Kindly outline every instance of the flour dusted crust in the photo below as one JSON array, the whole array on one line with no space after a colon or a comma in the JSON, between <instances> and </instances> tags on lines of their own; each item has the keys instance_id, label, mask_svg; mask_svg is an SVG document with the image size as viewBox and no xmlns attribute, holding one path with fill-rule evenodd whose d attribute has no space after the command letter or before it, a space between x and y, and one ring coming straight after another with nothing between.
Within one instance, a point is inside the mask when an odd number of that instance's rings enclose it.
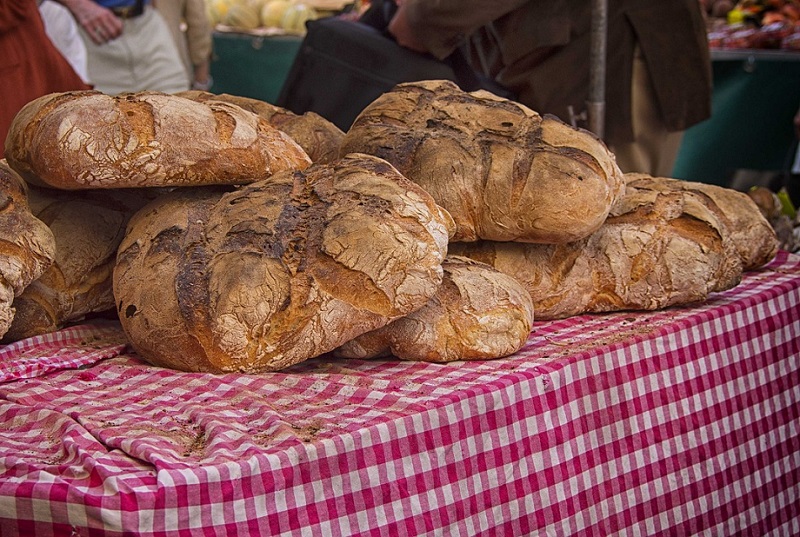
<instances>
[{"instance_id":1,"label":"flour dusted crust","mask_svg":"<svg viewBox=\"0 0 800 537\"><path fill-rule=\"evenodd\" d=\"M533 302L526 289L514 279L483 263L457 256L448 256L443 263L444 279L436 293L424 307L383 327L355 338L335 351L338 356L349 358L370 358L391 355L407 360L437 362L491 359L507 356L519 350L528 339L534 318Z\"/></svg>"},{"instance_id":2,"label":"flour dusted crust","mask_svg":"<svg viewBox=\"0 0 800 537\"><path fill-rule=\"evenodd\" d=\"M94 91L48 94L27 104L15 117L6 140L6 156L10 166L30 183L67 190L99 188L171 186L190 186L210 184L247 184L280 171L302 169L310 163L308 155L286 134L273 127L264 119L235 105L217 101L202 103L176 96L157 92L141 92L110 96Z\"/></svg>"},{"instance_id":3,"label":"flour dusted crust","mask_svg":"<svg viewBox=\"0 0 800 537\"><path fill-rule=\"evenodd\" d=\"M493 240L544 243L560 243L581 239L599 228L605 220L612 205L623 193L624 181L613 155L600 139L587 131L572 128L552 116L542 116L518 103L500 98L484 91L465 93L449 81L424 81L400 84L374 101L361 113L345 136L341 149L343 153L355 151L376 155L392 163L401 173L427 190L439 204L450 212L457 225L455 241Z\"/></svg>"},{"instance_id":4,"label":"flour dusted crust","mask_svg":"<svg viewBox=\"0 0 800 537\"><path fill-rule=\"evenodd\" d=\"M30 283L42 275L52 263L55 255L55 240L49 228L32 214L28 204L25 184L17 174L9 168L5 160L0 160L0 338L7 332L12 322L15 312L12 304L15 297L21 294Z\"/></svg>"},{"instance_id":5,"label":"flour dusted crust","mask_svg":"<svg viewBox=\"0 0 800 537\"><path fill-rule=\"evenodd\" d=\"M120 246L114 276L114 292L122 325L136 351L153 364L190 371L232 371L255 372L277 370L332 350L360 334L375 329L424 306L442 282L442 264L454 223L424 190L404 178L389 163L368 155L350 155L331 165L313 165L305 171L279 173L265 180L225 193L215 189L183 189L157 199L132 217L127 235Z\"/></svg>"},{"instance_id":6,"label":"flour dusted crust","mask_svg":"<svg viewBox=\"0 0 800 537\"><path fill-rule=\"evenodd\" d=\"M112 274L118 246L124 236L128 220L134 212L158 194L150 189L100 190L67 192L33 187L29 189L30 206L34 215L47 225L55 239L56 247L54 260L51 266L14 299L15 316L3 342L13 341L57 330L72 322L80 321L90 314L114 310L115 303L112 291Z\"/></svg>"},{"instance_id":7,"label":"flour dusted crust","mask_svg":"<svg viewBox=\"0 0 800 537\"><path fill-rule=\"evenodd\" d=\"M775 257L779 246L779 241L773 228L750 196L742 192L716 185L640 174L629 173L625 175L628 195L622 200L626 205L613 211L627 211L633 203L647 203L660 193L677 192L687 192L687 199L693 199L714 213L723 223L742 261L744 270L751 270L762 266ZM691 206L687 206L687 212L691 210Z\"/></svg>"},{"instance_id":8,"label":"flour dusted crust","mask_svg":"<svg viewBox=\"0 0 800 537\"><path fill-rule=\"evenodd\" d=\"M706 300L710 293L730 289L740 282L743 266L737 247L724 221L695 194L680 190L644 193L633 190L627 193L601 228L590 236L579 241L555 245L542 245L505 242L452 243L450 253L462 255L487 263L519 280L531 294L538 320L563 318L588 312L602 312L626 310L654 310L676 305L694 304Z\"/></svg>"},{"instance_id":9,"label":"flour dusted crust","mask_svg":"<svg viewBox=\"0 0 800 537\"><path fill-rule=\"evenodd\" d=\"M329 163L339 158L340 147L344 134L336 125L319 115L311 111L301 114L296 114L286 109L261 100L241 96L226 94L217 94L195 90L177 93L177 95L201 102L215 100L231 103L256 114L264 118L273 126L289 135L294 141L298 143L315 163Z\"/></svg>"}]
</instances>

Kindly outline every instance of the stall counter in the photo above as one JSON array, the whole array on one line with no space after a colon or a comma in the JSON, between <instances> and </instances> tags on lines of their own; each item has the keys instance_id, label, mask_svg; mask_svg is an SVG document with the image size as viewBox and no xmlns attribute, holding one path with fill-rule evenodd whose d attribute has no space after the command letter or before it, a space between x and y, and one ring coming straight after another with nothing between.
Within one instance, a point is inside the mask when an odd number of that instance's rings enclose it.
<instances>
[{"instance_id":1,"label":"stall counter","mask_svg":"<svg viewBox=\"0 0 800 537\"><path fill-rule=\"evenodd\" d=\"M0 347L0 535L68 535L117 536L270 535L275 536L572 535L800 535L800 257L782 251L767 267L745 274L741 284L696 306L644 312L583 315L557 321L537 321L526 345L516 355L496 360L442 364L403 362L392 358L364 361L320 357L279 372L256 375L187 373L149 366L130 349L117 322L98 321Z\"/></svg>"},{"instance_id":2,"label":"stall counter","mask_svg":"<svg viewBox=\"0 0 800 537\"><path fill-rule=\"evenodd\" d=\"M800 106L800 52L791 52L764 50L712 50L713 85L712 117L686 130L673 172L673 177L725 186L729 186L738 170L765 172L783 172L791 160L791 151L796 140L793 119Z\"/></svg>"}]
</instances>

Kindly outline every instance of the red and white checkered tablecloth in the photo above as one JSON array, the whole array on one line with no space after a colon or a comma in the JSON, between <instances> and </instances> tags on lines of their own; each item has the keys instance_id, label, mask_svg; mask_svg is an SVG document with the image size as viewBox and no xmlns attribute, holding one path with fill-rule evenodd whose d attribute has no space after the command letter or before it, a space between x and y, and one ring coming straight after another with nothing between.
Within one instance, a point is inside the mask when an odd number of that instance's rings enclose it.
<instances>
[{"instance_id":1,"label":"red and white checkered tablecloth","mask_svg":"<svg viewBox=\"0 0 800 537\"><path fill-rule=\"evenodd\" d=\"M423 536L702 535L707 536L800 535L800 257L783 253L766 268L746 275L741 285L698 306L654 312L586 315L555 322L537 322L526 347L512 357L495 361L437 364L319 358L278 373L260 375L179 373L146 365L126 348L120 328L114 323L89 324L0 349L0 535L290 536Z\"/></svg>"}]
</instances>

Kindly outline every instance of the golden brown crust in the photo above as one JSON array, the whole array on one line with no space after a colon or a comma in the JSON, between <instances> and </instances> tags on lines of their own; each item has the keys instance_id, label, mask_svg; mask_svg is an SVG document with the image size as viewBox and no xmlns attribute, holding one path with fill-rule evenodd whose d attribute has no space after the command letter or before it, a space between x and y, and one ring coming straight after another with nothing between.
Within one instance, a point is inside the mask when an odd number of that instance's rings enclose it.
<instances>
[{"instance_id":1,"label":"golden brown crust","mask_svg":"<svg viewBox=\"0 0 800 537\"><path fill-rule=\"evenodd\" d=\"M303 114L296 114L288 110L257 99L227 94L217 94L195 90L191 90L176 94L200 102L211 100L217 100L237 105L264 118L273 126L289 135L294 141L298 143L315 163L330 163L339 158L339 149L345 133L331 122L314 112L307 112Z\"/></svg>"},{"instance_id":2,"label":"golden brown crust","mask_svg":"<svg viewBox=\"0 0 800 537\"><path fill-rule=\"evenodd\" d=\"M0 160L0 338L8 331L15 313L12 304L15 297L21 294L30 283L42 275L52 263L55 255L55 241L52 233L45 223L33 216L28 204L25 184L17 174L9 168L5 160Z\"/></svg>"},{"instance_id":3,"label":"golden brown crust","mask_svg":"<svg viewBox=\"0 0 800 537\"><path fill-rule=\"evenodd\" d=\"M495 359L513 354L525 344L531 331L534 312L530 295L520 283L486 264L458 256L448 256L443 263L444 279L436 293L424 307L383 327L355 338L335 351L338 356L348 358L372 358L391 354L405 360L437 362Z\"/></svg>"},{"instance_id":4,"label":"golden brown crust","mask_svg":"<svg viewBox=\"0 0 800 537\"><path fill-rule=\"evenodd\" d=\"M147 189L103 190L69 192L31 187L29 191L30 206L33 213L48 226L55 239L56 249L54 262L42 275L31 283L14 301L15 317L3 341L13 341L58 330L69 323L84 319L89 314L113 310L115 304L112 291L112 273L116 258L117 248L124 235L127 222L133 213L157 194Z\"/></svg>"},{"instance_id":5,"label":"golden brown crust","mask_svg":"<svg viewBox=\"0 0 800 537\"><path fill-rule=\"evenodd\" d=\"M555 245L542 245L507 242L451 243L450 252L485 262L519 280L532 295L537 320L563 318L583 313L628 310L650 310L702 302L713 292L728 289L738 284L742 273L742 262L725 223L690 191L655 192L632 189L623 198L601 228L590 236L577 242Z\"/></svg>"},{"instance_id":6,"label":"golden brown crust","mask_svg":"<svg viewBox=\"0 0 800 537\"><path fill-rule=\"evenodd\" d=\"M280 369L331 350L362 333L374 329L423 306L439 286L452 221L421 188L405 179L388 163L367 155L350 155L331 165L314 165L302 172L286 172L224 194L216 190L194 188L163 196L132 217L127 235L120 247L114 275L114 292L121 322L134 348L151 363L184 370L257 372Z\"/></svg>"},{"instance_id":7,"label":"golden brown crust","mask_svg":"<svg viewBox=\"0 0 800 537\"><path fill-rule=\"evenodd\" d=\"M142 92L110 96L94 91L50 94L34 100L20 111L11 125L6 143L6 155L9 163L27 182L66 190L125 187L190 186L210 184L246 184L280 171L305 168L310 162L309 157L289 136L273 127L265 120L236 106L217 101L202 103L172 95L155 92Z\"/></svg>"},{"instance_id":8,"label":"golden brown crust","mask_svg":"<svg viewBox=\"0 0 800 537\"><path fill-rule=\"evenodd\" d=\"M577 240L598 229L624 188L623 178L612 154L601 141L589 132L570 127L553 117L543 117L522 105L484 92L465 93L448 81L425 81L399 85L374 101L361 113L345 136L341 152L358 151L378 156L392 163L400 172L426 189L453 217L457 225L455 241L487 240L556 243Z\"/></svg>"},{"instance_id":9,"label":"golden brown crust","mask_svg":"<svg viewBox=\"0 0 800 537\"><path fill-rule=\"evenodd\" d=\"M721 186L661 177L654 177L644 174L626 174L626 189L639 192L639 197L648 197L647 192L655 193L675 191L689 193L688 199L694 199L716 215L722 221L741 258L744 270L751 270L764 265L776 256L779 242L774 230L752 199L745 193Z\"/></svg>"}]
</instances>

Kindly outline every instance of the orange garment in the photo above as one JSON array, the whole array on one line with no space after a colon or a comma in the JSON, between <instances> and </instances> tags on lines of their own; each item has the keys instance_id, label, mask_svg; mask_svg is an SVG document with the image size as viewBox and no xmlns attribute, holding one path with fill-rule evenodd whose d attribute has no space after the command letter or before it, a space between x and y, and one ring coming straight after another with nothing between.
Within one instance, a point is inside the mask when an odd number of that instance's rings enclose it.
<instances>
[{"instance_id":1,"label":"orange garment","mask_svg":"<svg viewBox=\"0 0 800 537\"><path fill-rule=\"evenodd\" d=\"M1 0L0 5L0 142L0 159L4 156L4 144L10 124L17 113L23 106L32 100L48 93L65 91L91 89L80 78L50 40L45 31L36 0Z\"/></svg>"}]
</instances>

